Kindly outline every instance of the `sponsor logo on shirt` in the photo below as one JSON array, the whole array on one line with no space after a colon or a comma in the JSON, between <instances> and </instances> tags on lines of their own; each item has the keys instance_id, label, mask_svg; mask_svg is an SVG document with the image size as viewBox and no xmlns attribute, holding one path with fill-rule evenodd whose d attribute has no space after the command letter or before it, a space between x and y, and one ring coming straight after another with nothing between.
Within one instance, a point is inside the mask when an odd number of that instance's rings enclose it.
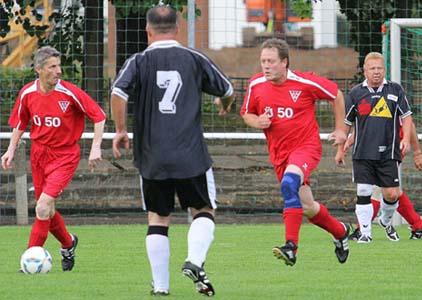
<instances>
[{"instance_id":1,"label":"sponsor logo on shirt","mask_svg":"<svg viewBox=\"0 0 422 300\"><path fill-rule=\"evenodd\" d=\"M304 163L302 166L304 170L307 170L308 166L307 163Z\"/></svg>"},{"instance_id":2,"label":"sponsor logo on shirt","mask_svg":"<svg viewBox=\"0 0 422 300\"><path fill-rule=\"evenodd\" d=\"M372 110L370 114L370 116L377 117L392 118L392 115L384 98L385 97L381 97L381 99L380 99Z\"/></svg>"},{"instance_id":3,"label":"sponsor logo on shirt","mask_svg":"<svg viewBox=\"0 0 422 300\"><path fill-rule=\"evenodd\" d=\"M388 100L393 100L391 101L397 102L398 98L397 96L390 94L388 94L387 97Z\"/></svg>"},{"instance_id":4,"label":"sponsor logo on shirt","mask_svg":"<svg viewBox=\"0 0 422 300\"><path fill-rule=\"evenodd\" d=\"M65 113L70 103L70 101L65 101L59 100L58 103L60 107L63 112L64 113Z\"/></svg>"},{"instance_id":5,"label":"sponsor logo on shirt","mask_svg":"<svg viewBox=\"0 0 422 300\"><path fill-rule=\"evenodd\" d=\"M297 102L298 99L302 91L298 90L300 91L294 90L289 90L289 92L293 101L296 102Z\"/></svg>"},{"instance_id":6,"label":"sponsor logo on shirt","mask_svg":"<svg viewBox=\"0 0 422 300\"><path fill-rule=\"evenodd\" d=\"M368 115L370 113L371 109L371 104L367 102L367 100L366 99L362 99L360 103L358 105L358 109L359 115Z\"/></svg>"}]
</instances>

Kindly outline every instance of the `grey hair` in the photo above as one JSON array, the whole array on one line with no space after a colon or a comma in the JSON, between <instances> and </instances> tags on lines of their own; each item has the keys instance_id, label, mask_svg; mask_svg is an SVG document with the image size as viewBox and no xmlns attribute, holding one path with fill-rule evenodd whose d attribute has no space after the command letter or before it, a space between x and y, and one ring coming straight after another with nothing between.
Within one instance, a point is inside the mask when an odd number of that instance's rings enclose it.
<instances>
[{"instance_id":1,"label":"grey hair","mask_svg":"<svg viewBox=\"0 0 422 300\"><path fill-rule=\"evenodd\" d=\"M58 51L54 48L50 46L44 46L37 50L37 51L34 56L34 68L41 68L46 62L46 60L52 57L56 57L60 58L61 55L59 51Z\"/></svg>"}]
</instances>

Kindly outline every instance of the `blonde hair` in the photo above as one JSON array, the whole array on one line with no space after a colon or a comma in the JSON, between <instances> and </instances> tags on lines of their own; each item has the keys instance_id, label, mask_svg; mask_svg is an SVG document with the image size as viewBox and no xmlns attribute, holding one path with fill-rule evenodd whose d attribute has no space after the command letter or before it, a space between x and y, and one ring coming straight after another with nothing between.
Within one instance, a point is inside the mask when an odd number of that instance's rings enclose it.
<instances>
[{"instance_id":1,"label":"blonde hair","mask_svg":"<svg viewBox=\"0 0 422 300\"><path fill-rule=\"evenodd\" d=\"M377 52L372 52L368 53L365 57L364 62L364 66L368 60L373 59L381 59L384 63L384 57L381 53Z\"/></svg>"}]
</instances>

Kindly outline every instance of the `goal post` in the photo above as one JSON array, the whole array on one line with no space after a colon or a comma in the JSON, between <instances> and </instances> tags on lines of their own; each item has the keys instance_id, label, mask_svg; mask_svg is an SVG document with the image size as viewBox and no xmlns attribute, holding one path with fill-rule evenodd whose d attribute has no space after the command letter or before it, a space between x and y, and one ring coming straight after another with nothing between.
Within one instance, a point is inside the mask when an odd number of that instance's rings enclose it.
<instances>
[{"instance_id":1,"label":"goal post","mask_svg":"<svg viewBox=\"0 0 422 300\"><path fill-rule=\"evenodd\" d=\"M390 60L391 80L396 82L401 83L401 28L422 28L422 18L394 18L390 20Z\"/></svg>"},{"instance_id":2,"label":"goal post","mask_svg":"<svg viewBox=\"0 0 422 300\"><path fill-rule=\"evenodd\" d=\"M413 116L416 126L420 129L422 125L421 121L422 95L422 70L421 66L422 62L422 18L394 18L384 23L383 53L387 67L387 78L402 85L406 92L412 105ZM401 215L396 212L393 217L393 225L401 225L407 223ZM412 198L416 195L411 192L410 187L404 182L405 188ZM422 138L422 134L418 134L418 140Z\"/></svg>"}]
</instances>

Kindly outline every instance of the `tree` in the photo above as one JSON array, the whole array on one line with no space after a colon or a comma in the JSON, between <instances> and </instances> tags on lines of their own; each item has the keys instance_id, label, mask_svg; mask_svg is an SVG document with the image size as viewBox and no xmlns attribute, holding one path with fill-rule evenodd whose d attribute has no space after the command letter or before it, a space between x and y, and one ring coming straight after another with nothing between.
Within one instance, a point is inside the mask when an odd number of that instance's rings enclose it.
<instances>
[{"instance_id":1,"label":"tree","mask_svg":"<svg viewBox=\"0 0 422 300\"><path fill-rule=\"evenodd\" d=\"M161 2L161 3L172 6L177 10L181 12L187 4L188 0L146 0L142 1L136 0L110 0L116 9L116 74L118 73L125 60L131 55L135 53L140 52L147 48L147 35L145 30L146 24L146 13L149 8ZM196 15L200 15L200 10L196 9Z\"/></svg>"}]
</instances>

